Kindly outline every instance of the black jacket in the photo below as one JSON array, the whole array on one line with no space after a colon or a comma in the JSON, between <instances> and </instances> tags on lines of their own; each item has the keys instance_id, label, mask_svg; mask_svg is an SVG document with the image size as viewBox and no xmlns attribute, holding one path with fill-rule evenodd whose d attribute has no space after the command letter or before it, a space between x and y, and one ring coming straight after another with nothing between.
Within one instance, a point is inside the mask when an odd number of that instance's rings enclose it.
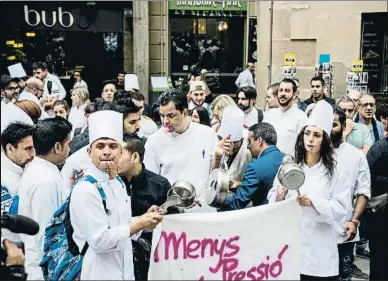
<instances>
[{"instance_id":1,"label":"black jacket","mask_svg":"<svg viewBox=\"0 0 388 281\"><path fill-rule=\"evenodd\" d=\"M310 98L304 101L300 104L300 110L305 111L308 106L313 103L315 103L315 102L312 95ZM323 99L331 105L334 106L335 104L335 100L332 98L325 95L323 95Z\"/></svg>"},{"instance_id":2,"label":"black jacket","mask_svg":"<svg viewBox=\"0 0 388 281\"><path fill-rule=\"evenodd\" d=\"M371 174L371 183L372 197L380 195L388 192L388 170L387 166L388 160L388 137L386 137L378 141L371 147L367 154L367 158Z\"/></svg>"},{"instance_id":3,"label":"black jacket","mask_svg":"<svg viewBox=\"0 0 388 281\"><path fill-rule=\"evenodd\" d=\"M78 127L75 131L74 137L73 138L70 144L70 155L74 153L85 146L89 144L89 136L88 127L86 127L84 131L81 134L78 130Z\"/></svg>"}]
</instances>

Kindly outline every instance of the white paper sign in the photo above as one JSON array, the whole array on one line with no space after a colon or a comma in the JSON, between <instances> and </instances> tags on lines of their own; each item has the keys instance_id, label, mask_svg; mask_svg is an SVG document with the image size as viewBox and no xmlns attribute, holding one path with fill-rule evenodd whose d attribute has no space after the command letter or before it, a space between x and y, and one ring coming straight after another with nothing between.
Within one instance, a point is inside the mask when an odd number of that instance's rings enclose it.
<instances>
[{"instance_id":1,"label":"white paper sign","mask_svg":"<svg viewBox=\"0 0 388 281\"><path fill-rule=\"evenodd\" d=\"M160 226L154 230L152 254L148 280L300 280L300 216L301 209L295 200L281 202L243 210L220 213L197 214L193 213L166 216Z\"/></svg>"},{"instance_id":2,"label":"white paper sign","mask_svg":"<svg viewBox=\"0 0 388 281\"><path fill-rule=\"evenodd\" d=\"M124 86L125 90L128 91L130 89L140 90L139 83L137 75L133 74L127 74L125 75Z\"/></svg>"},{"instance_id":3,"label":"white paper sign","mask_svg":"<svg viewBox=\"0 0 388 281\"><path fill-rule=\"evenodd\" d=\"M154 91L160 89L158 90L164 91L168 89L169 88L168 81L167 77L151 77L151 84Z\"/></svg>"},{"instance_id":4,"label":"white paper sign","mask_svg":"<svg viewBox=\"0 0 388 281\"><path fill-rule=\"evenodd\" d=\"M27 75L21 63L19 63L12 65L8 66L8 70L12 78L19 78L26 77Z\"/></svg>"}]
</instances>

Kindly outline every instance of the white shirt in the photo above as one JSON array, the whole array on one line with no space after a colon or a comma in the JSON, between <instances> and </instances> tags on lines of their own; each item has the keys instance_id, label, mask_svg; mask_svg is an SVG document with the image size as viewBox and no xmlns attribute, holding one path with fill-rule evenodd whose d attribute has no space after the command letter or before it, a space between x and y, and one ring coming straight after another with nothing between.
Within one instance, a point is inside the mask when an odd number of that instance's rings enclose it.
<instances>
[{"instance_id":1,"label":"white shirt","mask_svg":"<svg viewBox=\"0 0 388 281\"><path fill-rule=\"evenodd\" d=\"M71 189L70 181L71 176L72 178L73 171L74 169L78 171L83 170L84 172L92 166L92 161L87 152L87 148L91 146L87 145L82 148L78 150L67 158L65 163L61 170L61 174L67 188Z\"/></svg>"},{"instance_id":2,"label":"white shirt","mask_svg":"<svg viewBox=\"0 0 388 281\"><path fill-rule=\"evenodd\" d=\"M249 87L255 88L255 85L253 81L253 76L250 70L246 69L245 70L241 72L235 82L235 85L239 88L246 87L250 86Z\"/></svg>"},{"instance_id":3,"label":"white shirt","mask_svg":"<svg viewBox=\"0 0 388 281\"><path fill-rule=\"evenodd\" d=\"M137 133L140 138L145 137L148 139L148 138L158 130L158 128L156 124L151 118L143 116L141 116L141 126L138 133Z\"/></svg>"},{"instance_id":4,"label":"white shirt","mask_svg":"<svg viewBox=\"0 0 388 281\"><path fill-rule=\"evenodd\" d=\"M78 107L76 106L73 106L70 110L69 116L68 117L68 121L73 125L71 135L73 137L75 129L84 127L88 124L87 123L84 110L87 105L88 104L84 104Z\"/></svg>"},{"instance_id":5,"label":"white shirt","mask_svg":"<svg viewBox=\"0 0 388 281\"><path fill-rule=\"evenodd\" d=\"M246 128L248 128L258 123L258 109L253 106L251 111L249 113L245 113L244 111L244 124Z\"/></svg>"},{"instance_id":6,"label":"white shirt","mask_svg":"<svg viewBox=\"0 0 388 281\"><path fill-rule=\"evenodd\" d=\"M146 141L145 148L144 164L147 169L168 179L171 185L180 180L189 182L195 187L197 194L206 189L206 182L210 172L216 146L218 142L217 136L212 128L191 121L189 127L183 134L167 133L161 128ZM203 206L202 208L197 206L191 209L186 212L207 212L216 210L206 205L205 194L202 194L199 198Z\"/></svg>"},{"instance_id":7,"label":"white shirt","mask_svg":"<svg viewBox=\"0 0 388 281\"><path fill-rule=\"evenodd\" d=\"M326 177L326 170L322 161L310 168L305 165L302 166L305 176L305 181L299 190L310 199L315 208L307 207L302 207L301 224L301 260L300 273L306 275L324 277L337 276L339 269L339 260L337 244L339 235L343 229L338 229L338 222L343 220L348 210L346 206L350 196L350 183L347 179L347 173L337 165L331 180ZM276 201L277 188L279 184L278 176L275 176L273 187L268 194L268 199L270 203ZM297 191L290 190L285 198L295 200L297 196Z\"/></svg>"},{"instance_id":8,"label":"white shirt","mask_svg":"<svg viewBox=\"0 0 388 281\"><path fill-rule=\"evenodd\" d=\"M308 119L307 115L297 107L296 103L284 113L281 109L281 107L274 109L268 112L264 116L263 122L269 123L275 128L277 135L277 143L276 145L280 151L284 153L289 155L294 156L294 149L297 137L301 130L305 125Z\"/></svg>"},{"instance_id":9,"label":"white shirt","mask_svg":"<svg viewBox=\"0 0 388 281\"><path fill-rule=\"evenodd\" d=\"M44 88L43 97L50 95L49 93L47 83L48 85L48 81L51 81L52 83L51 94L53 95L57 95L59 100L63 100L66 96L66 91L61 82L59 78L55 75L48 72L47 71L47 75L45 79L44 80L44 84L45 82Z\"/></svg>"},{"instance_id":10,"label":"white shirt","mask_svg":"<svg viewBox=\"0 0 388 281\"><path fill-rule=\"evenodd\" d=\"M19 166L13 162L2 152L1 155L1 185L7 188L9 193L12 198L18 193L20 183L24 170ZM16 241L20 240L19 235L12 232L6 229L2 229L2 238L8 239L12 241ZM4 201L2 199L1 204L1 212L8 212L11 206L12 200L8 200Z\"/></svg>"},{"instance_id":11,"label":"white shirt","mask_svg":"<svg viewBox=\"0 0 388 281\"><path fill-rule=\"evenodd\" d=\"M81 252L87 240L89 247L83 260L81 275L81 280L134 280L134 274L132 244L130 237L131 207L131 199L127 194L126 188L122 186L117 179L110 180L108 174L93 166L84 173L95 178L104 191L106 196L106 208L112 213L108 216L105 212L100 194L96 186L86 181L82 181L76 184L73 189L70 202L70 210L71 222L74 229L73 239Z\"/></svg>"},{"instance_id":12,"label":"white shirt","mask_svg":"<svg viewBox=\"0 0 388 281\"><path fill-rule=\"evenodd\" d=\"M25 245L25 266L28 276L28 280L43 280L42 269L38 266L43 256L44 236L45 229L49 221L57 210L58 210L68 197L69 191L64 185L64 182L56 165L46 160L36 156L33 161L27 166L21 180L19 191L19 214L29 217L39 223L40 229L38 234L34 236L25 235L21 234L20 236Z\"/></svg>"},{"instance_id":13,"label":"white shirt","mask_svg":"<svg viewBox=\"0 0 388 281\"><path fill-rule=\"evenodd\" d=\"M73 89L80 88L88 88L87 84L84 80L80 80L80 81L75 82L73 86Z\"/></svg>"},{"instance_id":14,"label":"white shirt","mask_svg":"<svg viewBox=\"0 0 388 281\"><path fill-rule=\"evenodd\" d=\"M23 91L20 95L18 99L18 101L29 100L34 102L40 107L41 111L41 115L39 119L40 120L46 119L51 117L44 111L44 110L38 98L33 94L29 92L25 91Z\"/></svg>"},{"instance_id":15,"label":"white shirt","mask_svg":"<svg viewBox=\"0 0 388 281\"><path fill-rule=\"evenodd\" d=\"M348 171L348 175L351 186L350 185L351 190L348 205L347 214L343 221L340 223L339 228L344 229L345 224L351 219L354 213L354 199L359 195L364 195L369 199L371 196L371 177L368 163L365 154L355 147L349 143L343 142L339 147L335 149L336 155L336 159L339 166L343 169ZM339 237L339 243L344 243L345 236L341 235ZM357 235L354 240L359 240L359 234L357 231Z\"/></svg>"}]
</instances>

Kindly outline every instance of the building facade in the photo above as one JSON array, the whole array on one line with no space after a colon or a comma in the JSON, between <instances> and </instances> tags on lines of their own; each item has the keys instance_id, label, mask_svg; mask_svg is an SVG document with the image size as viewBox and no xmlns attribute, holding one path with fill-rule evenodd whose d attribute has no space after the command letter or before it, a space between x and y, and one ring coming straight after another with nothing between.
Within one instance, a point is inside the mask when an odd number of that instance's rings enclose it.
<instances>
[{"instance_id":1,"label":"building facade","mask_svg":"<svg viewBox=\"0 0 388 281\"><path fill-rule=\"evenodd\" d=\"M101 80L114 78L117 72L123 69L139 76L141 91L148 97L151 91L150 76L170 76L172 84L177 85L186 77L193 64L208 70L207 80L213 94L234 94L236 89L234 83L238 75L248 62L256 62L255 75L259 106L264 106L266 88L281 79L285 53L294 53L296 58L297 77L300 81L300 95L302 99L309 97L309 81L315 74L315 68L321 54L330 54L333 78L332 95L337 96L346 93L346 73L351 70L353 60L364 59L364 70L369 72L369 86L372 93L382 93L387 87L387 23L388 6L386 1L187 1L131 1L111 2L98 1L94 2L2 2L0 11L1 29L1 60L0 71L4 74L8 65L21 62L30 76L30 63L34 61L48 61L51 70L70 85L70 73L76 69L82 69L85 81L91 85L92 96L99 96Z\"/></svg>"}]
</instances>

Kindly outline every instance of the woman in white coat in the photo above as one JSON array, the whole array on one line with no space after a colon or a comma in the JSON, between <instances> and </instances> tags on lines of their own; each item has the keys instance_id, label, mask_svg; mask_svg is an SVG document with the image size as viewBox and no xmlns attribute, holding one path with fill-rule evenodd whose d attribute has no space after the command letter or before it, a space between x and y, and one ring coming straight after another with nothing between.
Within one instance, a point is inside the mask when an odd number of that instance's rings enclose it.
<instances>
[{"instance_id":1,"label":"woman in white coat","mask_svg":"<svg viewBox=\"0 0 388 281\"><path fill-rule=\"evenodd\" d=\"M295 146L295 162L301 166L305 174L305 181L299 190L300 195L295 191L288 190L279 184L277 176L268 197L270 202L275 202L287 199L296 199L302 207L301 224L301 234L300 238L301 248L300 264L301 280L335 280L339 273L339 261L337 245L338 237L343 231L336 227L346 214L349 202L351 188L349 186L345 172L338 167L333 157L334 151L330 139L333 120L333 110L326 101L318 102L307 124L299 134Z\"/></svg>"},{"instance_id":2,"label":"woman in white coat","mask_svg":"<svg viewBox=\"0 0 388 281\"><path fill-rule=\"evenodd\" d=\"M87 125L86 118L84 110L86 106L86 105L90 103L89 96L89 92L87 88L77 88L73 90L71 94L72 106L68 117L68 121L73 125L73 129L71 137L73 137L75 129L82 128Z\"/></svg>"}]
</instances>

